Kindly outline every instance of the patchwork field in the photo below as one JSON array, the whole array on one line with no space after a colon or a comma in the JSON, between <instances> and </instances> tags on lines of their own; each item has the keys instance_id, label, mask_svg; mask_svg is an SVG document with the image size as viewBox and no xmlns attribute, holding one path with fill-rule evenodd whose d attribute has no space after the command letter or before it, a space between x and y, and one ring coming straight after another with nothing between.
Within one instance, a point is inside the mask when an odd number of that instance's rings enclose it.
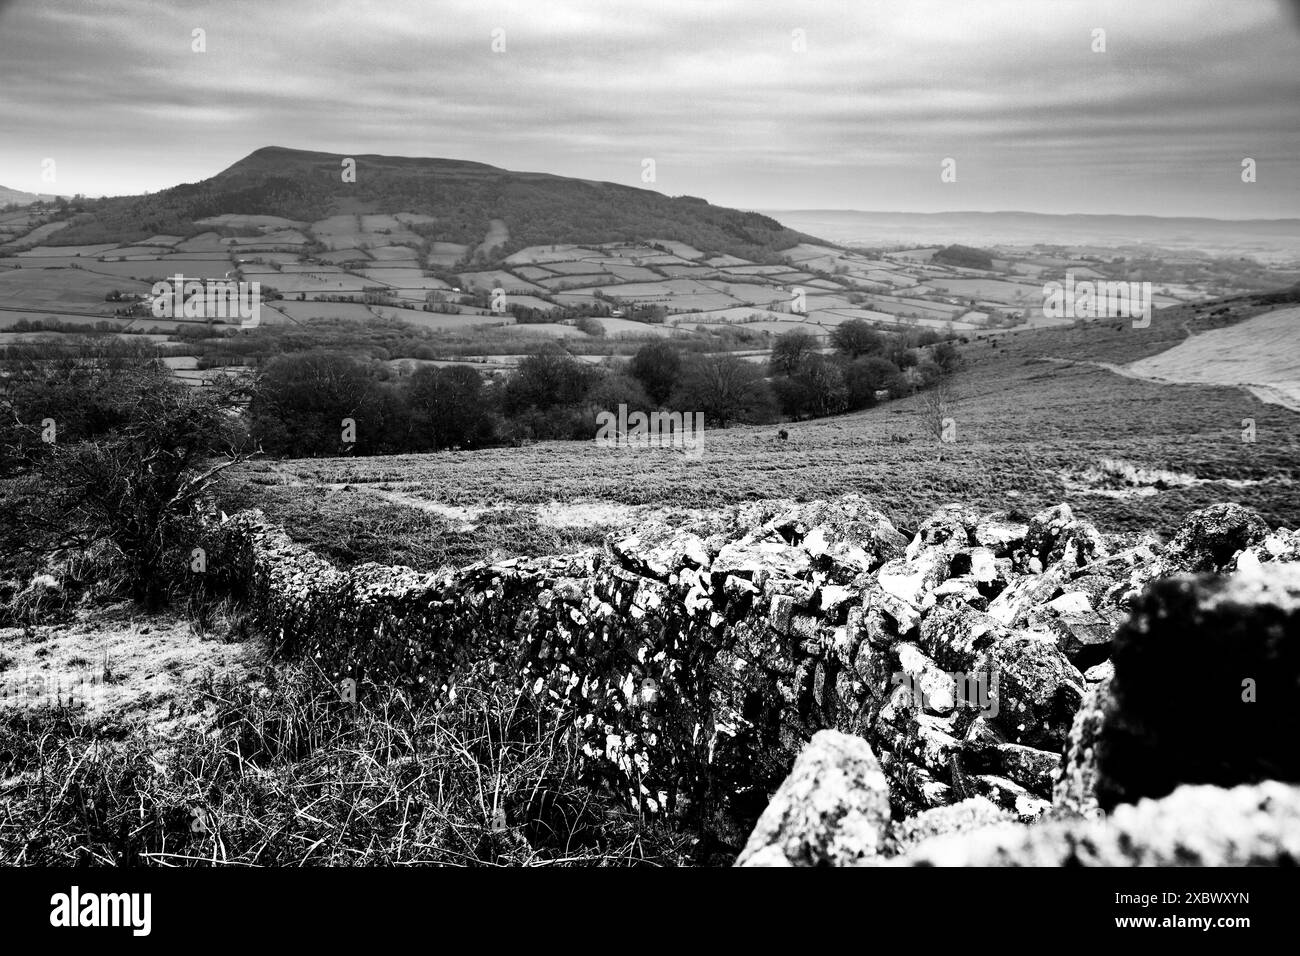
<instances>
[{"instance_id":1,"label":"patchwork field","mask_svg":"<svg viewBox=\"0 0 1300 956\"><path fill-rule=\"evenodd\" d=\"M1041 305L1042 297L1041 285L1036 285L1008 282L995 279L970 279L942 277L931 283L936 291L966 298L979 298L1002 302L1011 305L1023 305L1028 302L1035 302Z\"/></svg>"},{"instance_id":2,"label":"patchwork field","mask_svg":"<svg viewBox=\"0 0 1300 956\"><path fill-rule=\"evenodd\" d=\"M487 290L500 287L504 288L506 292L545 293L546 289L540 286L516 277L504 270L492 270L494 271L461 273L460 277L466 288L477 288Z\"/></svg>"},{"instance_id":3,"label":"patchwork field","mask_svg":"<svg viewBox=\"0 0 1300 956\"><path fill-rule=\"evenodd\" d=\"M376 317L371 308L363 304L347 302L284 301L276 303L276 309L299 321L304 321L316 318L326 318L362 321Z\"/></svg>"},{"instance_id":4,"label":"patchwork field","mask_svg":"<svg viewBox=\"0 0 1300 956\"><path fill-rule=\"evenodd\" d=\"M485 222L477 245L427 239L417 231L437 222L431 215L342 213L308 223L275 216L232 214L200 220L201 231L187 237L159 234L131 243L51 244L47 222L0 247L0 328L27 322L106 320L131 309L106 300L110 292L147 293L148 283L180 274L193 279L241 278L262 283L267 324L306 323L318 318L362 322L388 318L455 338L487 325L518 341L521 353L543 337L587 339L573 324L583 315L593 316L625 355L645 340L670 335L726 337L728 349L751 349L759 362L777 335L800 328L823 339L841 323L858 320L889 330L917 328L968 336L1026 326L1067 326L1069 321L1043 317L1040 281L1017 281L1033 270L1050 277L1075 268L1080 276L1099 271L1098 261L1036 248L999 249L992 272L945 264L935 248L863 251L804 241L781 252L779 261L754 262L735 255L710 255L683 242L660 240L525 247L501 259L486 251L509 239L503 222ZM1182 277L1158 283L1157 306L1203 299L1207 285ZM136 332L174 332L177 323L155 319L138 303L135 321L117 323ZM551 313L547 325L516 324L515 310ZM486 294L503 288L505 312L488 312ZM459 360L467 356L463 340L443 354L431 343L437 358ZM440 312L424 310L433 301Z\"/></svg>"},{"instance_id":5,"label":"patchwork field","mask_svg":"<svg viewBox=\"0 0 1300 956\"><path fill-rule=\"evenodd\" d=\"M676 334L676 330L664 325L650 325L621 318L611 317L603 317L597 319L608 335L616 336L623 335L642 337L649 335L657 337L669 337Z\"/></svg>"},{"instance_id":6,"label":"patchwork field","mask_svg":"<svg viewBox=\"0 0 1300 956\"><path fill-rule=\"evenodd\" d=\"M304 228L307 224L280 217L267 215L223 214L196 221L199 225L214 226L224 226L236 228L257 228L265 231L299 229Z\"/></svg>"},{"instance_id":7,"label":"patchwork field","mask_svg":"<svg viewBox=\"0 0 1300 956\"><path fill-rule=\"evenodd\" d=\"M105 276L82 269L67 269L53 270L24 268L0 271L0 305L11 307L56 308L61 306L75 311L94 312L105 312L105 296L114 290L148 292L149 284L139 281Z\"/></svg>"}]
</instances>

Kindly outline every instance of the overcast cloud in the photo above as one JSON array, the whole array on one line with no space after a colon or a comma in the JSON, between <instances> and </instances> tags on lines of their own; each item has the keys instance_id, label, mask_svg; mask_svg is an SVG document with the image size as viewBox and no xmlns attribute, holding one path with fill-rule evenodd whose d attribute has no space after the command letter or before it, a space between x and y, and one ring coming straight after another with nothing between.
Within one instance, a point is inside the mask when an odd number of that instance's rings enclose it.
<instances>
[{"instance_id":1,"label":"overcast cloud","mask_svg":"<svg viewBox=\"0 0 1300 956\"><path fill-rule=\"evenodd\" d=\"M1034 211L1276 218L1300 214L1300 22L1277 0L1123 0L1114 3L1061 0L826 0L780 3L752 0L343 2L303 0L150 3L143 0L18 0L0 6L0 185L32 191L101 195L154 190L211 175L260 146L273 144L335 152L441 156L641 186L642 158L656 159L657 189L745 208L844 208L915 211L1024 209ZM1244 157L1258 161L1258 182L1241 183ZM940 162L956 159L957 183L940 182ZM56 184L40 181L45 157L57 160ZM1093 28L1106 29L1106 53L1093 53ZM206 30L206 53L191 52L195 28ZM504 30L505 52L491 50L493 30ZM804 30L806 49L796 51L795 30Z\"/></svg>"}]
</instances>

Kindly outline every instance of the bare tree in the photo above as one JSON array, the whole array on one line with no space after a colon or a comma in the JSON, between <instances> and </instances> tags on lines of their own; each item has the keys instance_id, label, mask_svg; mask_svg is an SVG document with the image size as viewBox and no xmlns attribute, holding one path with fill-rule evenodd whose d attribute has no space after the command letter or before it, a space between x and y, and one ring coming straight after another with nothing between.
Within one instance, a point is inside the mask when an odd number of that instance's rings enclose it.
<instances>
[{"instance_id":1,"label":"bare tree","mask_svg":"<svg viewBox=\"0 0 1300 956\"><path fill-rule=\"evenodd\" d=\"M938 379L929 388L922 392L919 413L924 431L934 437L937 442L950 443L956 440L956 412L960 397L950 378L946 376Z\"/></svg>"},{"instance_id":2,"label":"bare tree","mask_svg":"<svg viewBox=\"0 0 1300 956\"><path fill-rule=\"evenodd\" d=\"M724 428L739 422L759 422L772 419L776 411L773 398L761 371L758 367L732 354L698 356L685 365L681 380L672 397L672 403L678 410L703 412L708 422Z\"/></svg>"}]
</instances>

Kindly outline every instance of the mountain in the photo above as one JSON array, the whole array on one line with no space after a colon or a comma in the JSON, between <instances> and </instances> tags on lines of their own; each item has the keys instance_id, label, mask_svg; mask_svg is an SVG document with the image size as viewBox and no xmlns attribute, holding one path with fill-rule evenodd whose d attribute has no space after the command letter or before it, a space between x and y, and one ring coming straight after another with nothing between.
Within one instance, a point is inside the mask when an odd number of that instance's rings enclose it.
<instances>
[{"instance_id":1,"label":"mountain","mask_svg":"<svg viewBox=\"0 0 1300 956\"><path fill-rule=\"evenodd\" d=\"M532 244L593 243L649 238L682 241L704 251L728 253L758 260L775 260L777 251L811 239L765 215L719 207L693 197L669 197L651 190L531 172L516 172L480 163L444 159L325 153L266 146L203 182L181 185L148 196L122 197L91 203L56 240L62 244L142 239L158 233L192 233L200 230L194 221L221 214L273 215L308 222L339 214L408 212L436 217L418 230L425 239L475 245L482 242L492 220L503 220L510 239L495 251L500 257ZM355 182L343 182L343 159L349 156L356 161Z\"/></svg>"},{"instance_id":2,"label":"mountain","mask_svg":"<svg viewBox=\"0 0 1300 956\"><path fill-rule=\"evenodd\" d=\"M29 193L0 186L0 208L10 204L27 205L39 201L52 201L59 198L53 195Z\"/></svg>"}]
</instances>

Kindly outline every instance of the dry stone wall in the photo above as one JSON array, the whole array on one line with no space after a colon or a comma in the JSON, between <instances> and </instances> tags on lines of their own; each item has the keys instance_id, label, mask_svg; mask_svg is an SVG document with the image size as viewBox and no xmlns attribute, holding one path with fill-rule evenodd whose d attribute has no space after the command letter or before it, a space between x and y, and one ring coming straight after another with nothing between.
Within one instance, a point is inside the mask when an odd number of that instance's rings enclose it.
<instances>
[{"instance_id":1,"label":"dry stone wall","mask_svg":"<svg viewBox=\"0 0 1300 956\"><path fill-rule=\"evenodd\" d=\"M533 696L578 733L591 779L651 812L691 813L737 852L804 746L818 731L832 729L867 741L877 759L895 818L974 800L1011 820L1035 821L1057 803L1088 811L1096 806L1095 752L1080 743L1109 685L1115 632L1151 581L1173 574L1293 560L1300 555L1300 534L1270 531L1253 512L1227 504L1192 514L1173 542L1103 534L1061 504L1021 522L1006 514L980 515L955 505L931 515L909 539L859 495L826 501L749 503L689 525L649 524L597 551L542 559L518 559L431 574L372 564L342 571L292 541L255 511L236 515L212 529L212 547L232 569L258 623L286 654L314 659L336 680L395 682L445 698L485 680Z\"/></svg>"}]
</instances>

